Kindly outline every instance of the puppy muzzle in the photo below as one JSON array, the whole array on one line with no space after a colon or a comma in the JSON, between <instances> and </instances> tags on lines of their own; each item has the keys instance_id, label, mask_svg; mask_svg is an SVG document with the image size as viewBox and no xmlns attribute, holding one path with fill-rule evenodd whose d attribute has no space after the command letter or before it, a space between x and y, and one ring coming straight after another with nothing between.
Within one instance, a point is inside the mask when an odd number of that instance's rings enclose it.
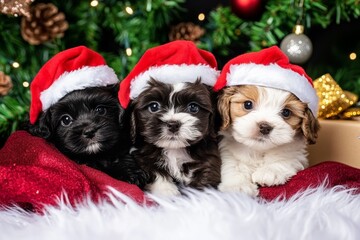
<instances>
[{"instance_id":1,"label":"puppy muzzle","mask_svg":"<svg viewBox=\"0 0 360 240\"><path fill-rule=\"evenodd\" d=\"M273 129L274 127L269 124L270 123L264 122L260 122L259 124L258 122L259 132L263 135L269 135Z\"/></svg>"},{"instance_id":2,"label":"puppy muzzle","mask_svg":"<svg viewBox=\"0 0 360 240\"><path fill-rule=\"evenodd\" d=\"M181 123L177 121L168 121L170 122L166 122L166 125L168 129L171 133L175 133L178 132L181 126Z\"/></svg>"}]
</instances>

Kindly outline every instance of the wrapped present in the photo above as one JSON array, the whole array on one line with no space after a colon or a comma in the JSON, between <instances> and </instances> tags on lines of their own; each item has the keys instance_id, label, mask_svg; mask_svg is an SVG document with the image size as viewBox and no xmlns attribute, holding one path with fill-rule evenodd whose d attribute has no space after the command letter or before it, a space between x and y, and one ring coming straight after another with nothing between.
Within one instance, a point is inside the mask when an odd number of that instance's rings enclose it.
<instances>
[{"instance_id":1,"label":"wrapped present","mask_svg":"<svg viewBox=\"0 0 360 240\"><path fill-rule=\"evenodd\" d=\"M355 105L358 100L358 96L353 93L343 90L329 74L324 74L324 75L315 80L314 81L314 86L317 92L319 99L318 115L321 128L320 127L319 136L315 145L309 145L309 155L310 165L314 165L326 161L334 161L343 163L355 167L360 168L360 122L356 121L360 115L360 108Z\"/></svg>"},{"instance_id":2,"label":"wrapped present","mask_svg":"<svg viewBox=\"0 0 360 240\"><path fill-rule=\"evenodd\" d=\"M343 90L329 74L325 74L313 81L314 87L316 90L319 99L318 118L323 119L331 119L329 118L338 119L349 119L355 117L360 116L360 108L352 106L359 100L357 95L348 91Z\"/></svg>"},{"instance_id":3,"label":"wrapped present","mask_svg":"<svg viewBox=\"0 0 360 240\"><path fill-rule=\"evenodd\" d=\"M320 129L318 138L316 144L312 145L309 145L308 149L309 151L309 157L310 165L314 165L326 161L334 161L339 162L355 167L360 168L360 121L338 120L333 120L319 119L320 125Z\"/></svg>"}]
</instances>

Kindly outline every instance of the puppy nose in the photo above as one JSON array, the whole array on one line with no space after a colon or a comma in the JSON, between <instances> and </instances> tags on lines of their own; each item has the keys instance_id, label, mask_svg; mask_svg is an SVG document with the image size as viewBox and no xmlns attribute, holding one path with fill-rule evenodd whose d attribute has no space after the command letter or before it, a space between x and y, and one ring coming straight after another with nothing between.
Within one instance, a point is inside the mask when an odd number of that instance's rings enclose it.
<instances>
[{"instance_id":1,"label":"puppy nose","mask_svg":"<svg viewBox=\"0 0 360 240\"><path fill-rule=\"evenodd\" d=\"M83 135L87 138L93 138L95 136L96 130L95 128L85 128L83 131Z\"/></svg>"},{"instance_id":2,"label":"puppy nose","mask_svg":"<svg viewBox=\"0 0 360 240\"><path fill-rule=\"evenodd\" d=\"M259 125L260 133L264 135L267 135L272 131L273 127L267 123L265 122L260 122Z\"/></svg>"},{"instance_id":3,"label":"puppy nose","mask_svg":"<svg viewBox=\"0 0 360 240\"><path fill-rule=\"evenodd\" d=\"M176 121L169 121L171 122L167 122L167 126L170 132L174 133L178 131L180 127L180 122Z\"/></svg>"}]
</instances>

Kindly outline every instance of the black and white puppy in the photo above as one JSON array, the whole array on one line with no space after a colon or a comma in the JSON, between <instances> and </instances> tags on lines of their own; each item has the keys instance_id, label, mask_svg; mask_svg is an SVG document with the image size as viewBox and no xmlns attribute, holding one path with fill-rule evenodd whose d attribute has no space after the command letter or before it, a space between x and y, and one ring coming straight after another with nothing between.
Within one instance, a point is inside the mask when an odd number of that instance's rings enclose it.
<instances>
[{"instance_id":1,"label":"black and white puppy","mask_svg":"<svg viewBox=\"0 0 360 240\"><path fill-rule=\"evenodd\" d=\"M216 188L220 181L220 173L221 161L218 149L214 125L216 108L209 88L198 80L194 83L185 83L167 84L151 79L148 86L131 104L132 115L131 122L133 142L136 150L132 152L139 164L149 175L149 181L145 189L152 193L167 196L180 195L179 186L187 186L198 189L209 187Z\"/></svg>"},{"instance_id":2,"label":"black and white puppy","mask_svg":"<svg viewBox=\"0 0 360 240\"><path fill-rule=\"evenodd\" d=\"M91 87L70 92L44 112L43 111L39 119L34 125L30 125L28 130L32 135L44 138L55 145L62 153L72 160L80 164L84 164L102 171L117 179L138 185L139 187L143 187L146 181L147 176L138 166L129 152L131 146L130 133L130 117L120 105L117 98L117 93L119 88L119 84L102 87Z\"/></svg>"}]
</instances>

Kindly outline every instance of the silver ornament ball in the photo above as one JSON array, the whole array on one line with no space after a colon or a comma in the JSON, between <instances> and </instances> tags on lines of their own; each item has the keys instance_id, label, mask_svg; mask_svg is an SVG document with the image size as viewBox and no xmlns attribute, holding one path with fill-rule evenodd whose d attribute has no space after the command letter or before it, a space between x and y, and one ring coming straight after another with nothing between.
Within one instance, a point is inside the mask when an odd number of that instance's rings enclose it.
<instances>
[{"instance_id":1,"label":"silver ornament ball","mask_svg":"<svg viewBox=\"0 0 360 240\"><path fill-rule=\"evenodd\" d=\"M304 34L300 33L302 34L290 33L292 34L287 35L282 41L280 45L281 50L287 55L291 63L297 64L301 64L304 63L311 57L313 48L311 40Z\"/></svg>"}]
</instances>

